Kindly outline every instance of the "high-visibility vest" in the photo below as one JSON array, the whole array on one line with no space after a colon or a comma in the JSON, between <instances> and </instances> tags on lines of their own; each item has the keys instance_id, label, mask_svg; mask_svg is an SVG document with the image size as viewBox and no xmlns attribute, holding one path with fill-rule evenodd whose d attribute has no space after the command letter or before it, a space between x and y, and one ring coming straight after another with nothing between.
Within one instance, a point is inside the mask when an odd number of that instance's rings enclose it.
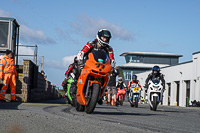
<instances>
[{"instance_id":1,"label":"high-visibility vest","mask_svg":"<svg viewBox=\"0 0 200 133\"><path fill-rule=\"evenodd\" d=\"M15 73L13 74L17 75L16 66L14 61L15 60L11 58L6 55L3 56L5 57L1 59L0 64L0 78L3 78L3 75L6 73Z\"/></svg>"}]
</instances>

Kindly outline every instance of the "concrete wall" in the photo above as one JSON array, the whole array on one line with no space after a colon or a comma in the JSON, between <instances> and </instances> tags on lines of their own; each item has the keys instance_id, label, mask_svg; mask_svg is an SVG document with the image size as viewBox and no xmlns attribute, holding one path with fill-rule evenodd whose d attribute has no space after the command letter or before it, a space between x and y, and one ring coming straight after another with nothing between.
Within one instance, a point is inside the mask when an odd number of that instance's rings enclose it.
<instances>
[{"instance_id":1,"label":"concrete wall","mask_svg":"<svg viewBox=\"0 0 200 133\"><path fill-rule=\"evenodd\" d=\"M24 64L23 75L24 75L23 79L26 80L23 84L24 89L27 90L28 94L26 94L28 99L23 102L32 101L38 101L51 99L55 99L60 97L58 90L54 89L57 87L52 85L51 86L51 82L46 80L45 81L44 75L43 75L39 72L38 71L38 67L30 60L24 60Z\"/></svg>"},{"instance_id":2,"label":"concrete wall","mask_svg":"<svg viewBox=\"0 0 200 133\"><path fill-rule=\"evenodd\" d=\"M38 71L38 66L37 66L30 60L24 59L24 65L20 66L19 67L18 72L18 76L16 88L16 96L17 100L24 102L29 102L45 100L51 99L55 99L60 97L60 95L56 89L56 86L53 85L52 86L50 81L45 80L43 75L39 72ZM10 91L9 88L6 95L6 99L10 100Z\"/></svg>"},{"instance_id":3,"label":"concrete wall","mask_svg":"<svg viewBox=\"0 0 200 133\"><path fill-rule=\"evenodd\" d=\"M195 100L200 101L200 52L196 53L195 54L194 52L192 61L184 63L174 66L163 68L161 70L161 74L162 72L165 76L166 84L166 91L164 92L163 105L168 105L168 103L169 93L168 95L169 88L171 88L170 95L170 104L171 106L175 106L178 104L177 102L179 101L179 106L185 107L186 105L186 84L189 80L190 84L190 101L191 101ZM139 74L137 74L142 86L144 86L146 78L151 71L150 71ZM177 96L179 90L179 97L177 101ZM144 90L142 93L142 96L144 96ZM178 84L179 82L179 87L177 90Z\"/></svg>"}]
</instances>

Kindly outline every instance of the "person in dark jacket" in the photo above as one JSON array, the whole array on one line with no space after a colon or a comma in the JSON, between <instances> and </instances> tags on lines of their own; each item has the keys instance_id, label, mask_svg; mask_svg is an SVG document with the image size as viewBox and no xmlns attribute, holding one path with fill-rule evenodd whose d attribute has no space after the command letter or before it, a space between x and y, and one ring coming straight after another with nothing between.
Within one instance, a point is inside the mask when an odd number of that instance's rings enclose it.
<instances>
[{"instance_id":1,"label":"person in dark jacket","mask_svg":"<svg viewBox=\"0 0 200 133\"><path fill-rule=\"evenodd\" d=\"M145 88L146 88L145 92L147 93L148 85L149 80L156 79L157 79L161 80L163 88L163 93L165 90L165 83L164 76L161 72L160 74L160 67L158 66L154 66L152 69L152 73L149 74L145 82Z\"/></svg>"},{"instance_id":2,"label":"person in dark jacket","mask_svg":"<svg viewBox=\"0 0 200 133\"><path fill-rule=\"evenodd\" d=\"M113 70L112 74L110 75L110 79L108 85L107 86L108 100L108 104L109 106L111 101L110 100L111 92L113 96L114 95L115 106L116 104L117 106L116 101L116 96L117 92L116 85L116 78L119 73L118 69L117 68L116 66Z\"/></svg>"}]
</instances>

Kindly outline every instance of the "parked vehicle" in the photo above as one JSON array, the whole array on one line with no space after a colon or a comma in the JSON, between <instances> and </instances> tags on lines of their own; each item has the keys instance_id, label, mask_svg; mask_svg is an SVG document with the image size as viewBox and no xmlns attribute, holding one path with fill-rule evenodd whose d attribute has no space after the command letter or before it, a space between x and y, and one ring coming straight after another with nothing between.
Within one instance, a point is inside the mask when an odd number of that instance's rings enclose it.
<instances>
[{"instance_id":1,"label":"parked vehicle","mask_svg":"<svg viewBox=\"0 0 200 133\"><path fill-rule=\"evenodd\" d=\"M163 87L160 80L156 79L155 80L151 80L150 79L148 88L147 92L148 98L148 102L150 105L150 109L154 111L158 110L157 109L157 107L162 100L163 92Z\"/></svg>"},{"instance_id":2,"label":"parked vehicle","mask_svg":"<svg viewBox=\"0 0 200 133\"><path fill-rule=\"evenodd\" d=\"M129 101L132 108L133 107L135 106L137 108L138 107L138 103L140 98L140 91L141 89L138 84L134 84L134 85L130 87L129 97Z\"/></svg>"},{"instance_id":3,"label":"parked vehicle","mask_svg":"<svg viewBox=\"0 0 200 133\"><path fill-rule=\"evenodd\" d=\"M125 99L126 92L124 87L123 89L118 88L117 95L116 97L117 101L119 104L120 105L122 106Z\"/></svg>"},{"instance_id":4,"label":"parked vehicle","mask_svg":"<svg viewBox=\"0 0 200 133\"><path fill-rule=\"evenodd\" d=\"M192 107L200 107L200 101L193 100L195 101L191 101L192 105Z\"/></svg>"},{"instance_id":5,"label":"parked vehicle","mask_svg":"<svg viewBox=\"0 0 200 133\"><path fill-rule=\"evenodd\" d=\"M100 99L103 95L105 88L109 79L109 75L111 74L112 67L108 55L105 51L101 50L94 50L88 54L88 58L83 69L82 69L81 73L77 82L77 88L76 99L77 101L76 106L76 110L79 111L85 111L89 114L93 112L96 106L96 104Z\"/></svg>"}]
</instances>

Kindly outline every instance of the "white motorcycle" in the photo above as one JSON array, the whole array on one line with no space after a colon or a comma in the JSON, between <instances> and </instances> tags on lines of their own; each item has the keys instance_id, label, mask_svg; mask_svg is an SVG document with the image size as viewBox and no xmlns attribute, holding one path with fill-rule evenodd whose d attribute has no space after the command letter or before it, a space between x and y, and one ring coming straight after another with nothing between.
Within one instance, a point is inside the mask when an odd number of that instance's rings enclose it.
<instances>
[{"instance_id":1,"label":"white motorcycle","mask_svg":"<svg viewBox=\"0 0 200 133\"><path fill-rule=\"evenodd\" d=\"M151 80L150 79L147 93L148 97L148 102L150 105L150 109L154 111L158 110L157 109L158 104L162 101L163 91L163 87L160 80L156 79L157 80Z\"/></svg>"}]
</instances>

